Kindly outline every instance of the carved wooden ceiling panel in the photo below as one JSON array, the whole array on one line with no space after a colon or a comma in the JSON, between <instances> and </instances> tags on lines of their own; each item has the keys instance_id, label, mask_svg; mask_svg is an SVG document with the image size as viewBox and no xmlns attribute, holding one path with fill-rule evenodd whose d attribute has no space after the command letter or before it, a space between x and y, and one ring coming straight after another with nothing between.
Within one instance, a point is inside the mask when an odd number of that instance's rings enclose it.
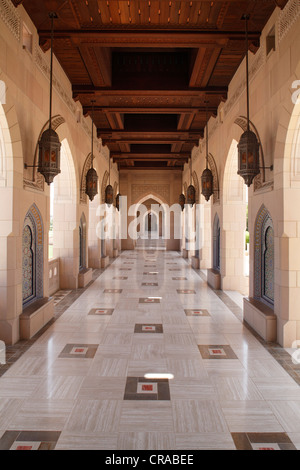
<instances>
[{"instance_id":1,"label":"carved wooden ceiling panel","mask_svg":"<svg viewBox=\"0 0 300 470\"><path fill-rule=\"evenodd\" d=\"M228 86L245 54L245 21L241 19L244 14L249 14L249 48L254 54L258 48L261 32L276 6L283 8L288 0L211 1L137 0L22 0L14 0L15 7L22 3L38 30L41 46L45 52L50 46L50 12L56 11L54 52L72 84L74 98L82 103L85 114L92 112L91 101L95 100L94 120L98 130L98 135L110 149L113 159L118 162L120 168L183 168L193 146L198 144L206 123L206 105L210 115L216 113L220 102L226 100Z\"/></svg>"}]
</instances>

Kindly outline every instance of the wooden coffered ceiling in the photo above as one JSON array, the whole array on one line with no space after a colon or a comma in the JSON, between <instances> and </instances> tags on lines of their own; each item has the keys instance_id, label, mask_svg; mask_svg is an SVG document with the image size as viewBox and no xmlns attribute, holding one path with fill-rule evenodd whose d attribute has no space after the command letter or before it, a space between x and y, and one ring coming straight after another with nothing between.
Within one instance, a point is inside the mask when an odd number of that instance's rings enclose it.
<instances>
[{"instance_id":1,"label":"wooden coffered ceiling","mask_svg":"<svg viewBox=\"0 0 300 470\"><path fill-rule=\"evenodd\" d=\"M198 144L206 123L206 107L209 115L215 114L221 101L227 99L227 88L245 53L245 23L242 19L243 14L249 14L249 49L255 53L259 45L260 33L276 6L284 7L288 0L210 1L120 0L14 0L15 6L22 3L38 30L41 46L45 52L50 46L50 12L56 12L54 52L72 84L74 99L80 101L86 114L91 113L92 103L94 99L94 120L103 143L109 147L113 160L119 164L119 168L181 168L187 162L193 147Z\"/></svg>"}]
</instances>

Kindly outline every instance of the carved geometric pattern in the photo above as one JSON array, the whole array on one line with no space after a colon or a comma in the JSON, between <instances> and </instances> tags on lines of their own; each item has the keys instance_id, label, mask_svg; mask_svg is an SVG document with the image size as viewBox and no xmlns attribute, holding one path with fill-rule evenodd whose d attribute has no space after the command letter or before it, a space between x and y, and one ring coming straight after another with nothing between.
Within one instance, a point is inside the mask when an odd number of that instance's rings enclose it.
<instances>
[{"instance_id":1,"label":"carved geometric pattern","mask_svg":"<svg viewBox=\"0 0 300 470\"><path fill-rule=\"evenodd\" d=\"M3 21L17 40L20 41L21 21L19 14L17 12L10 1L8 0L0 0L0 16Z\"/></svg>"},{"instance_id":2,"label":"carved geometric pattern","mask_svg":"<svg viewBox=\"0 0 300 470\"><path fill-rule=\"evenodd\" d=\"M131 192L132 202L134 203L141 199L144 196L148 194L156 194L157 196L161 196L162 199L168 202L170 201L170 185L166 184L163 185L159 184L150 184L146 185L138 184L133 184L131 188Z\"/></svg>"},{"instance_id":3,"label":"carved geometric pattern","mask_svg":"<svg viewBox=\"0 0 300 470\"><path fill-rule=\"evenodd\" d=\"M34 280L34 242L33 231L29 220L23 230L23 242L22 240L23 248L23 270L22 268L23 276L23 303L29 300L35 295Z\"/></svg>"},{"instance_id":4,"label":"carved geometric pattern","mask_svg":"<svg viewBox=\"0 0 300 470\"><path fill-rule=\"evenodd\" d=\"M288 32L292 26L297 20L300 15L300 4L299 0L290 0L285 7L280 13L278 23L278 41L281 42Z\"/></svg>"},{"instance_id":5,"label":"carved geometric pattern","mask_svg":"<svg viewBox=\"0 0 300 470\"><path fill-rule=\"evenodd\" d=\"M267 301L271 306L274 302L274 230L271 216L265 206L263 205L258 213L255 224L254 241L254 297L260 300Z\"/></svg>"},{"instance_id":6,"label":"carved geometric pattern","mask_svg":"<svg viewBox=\"0 0 300 470\"><path fill-rule=\"evenodd\" d=\"M33 204L25 218L23 232L23 237L22 241L23 245L23 304L27 303L35 298L43 297L43 242L44 238L43 233L43 225L40 213L35 204Z\"/></svg>"}]
</instances>

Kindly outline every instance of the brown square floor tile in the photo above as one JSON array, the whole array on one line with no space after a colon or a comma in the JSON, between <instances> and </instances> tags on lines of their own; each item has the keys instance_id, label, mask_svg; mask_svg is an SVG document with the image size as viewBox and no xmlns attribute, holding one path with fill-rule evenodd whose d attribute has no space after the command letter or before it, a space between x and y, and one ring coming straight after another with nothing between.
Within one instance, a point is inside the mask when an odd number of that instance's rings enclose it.
<instances>
[{"instance_id":1,"label":"brown square floor tile","mask_svg":"<svg viewBox=\"0 0 300 470\"><path fill-rule=\"evenodd\" d=\"M146 298L139 298L139 303L144 304L149 304L160 303L160 299L158 298L154 298L148 297Z\"/></svg>"},{"instance_id":2,"label":"brown square floor tile","mask_svg":"<svg viewBox=\"0 0 300 470\"><path fill-rule=\"evenodd\" d=\"M161 324L136 324L135 326L134 333L163 333L163 325Z\"/></svg>"},{"instance_id":3,"label":"brown square floor tile","mask_svg":"<svg viewBox=\"0 0 300 470\"><path fill-rule=\"evenodd\" d=\"M233 440L237 450L297 450L297 449L289 438L286 433L272 433L231 433Z\"/></svg>"},{"instance_id":4,"label":"brown square floor tile","mask_svg":"<svg viewBox=\"0 0 300 470\"><path fill-rule=\"evenodd\" d=\"M89 358L89 359L94 357L98 347L98 344L67 344L62 351L58 357L61 358Z\"/></svg>"},{"instance_id":5,"label":"brown square floor tile","mask_svg":"<svg viewBox=\"0 0 300 470\"><path fill-rule=\"evenodd\" d=\"M0 450L54 450L61 433L60 431L23 431L17 430L12 431L8 430L3 435L0 440Z\"/></svg>"},{"instance_id":6,"label":"brown square floor tile","mask_svg":"<svg viewBox=\"0 0 300 470\"><path fill-rule=\"evenodd\" d=\"M177 289L177 293L182 294L196 294L196 291L195 290L185 289Z\"/></svg>"},{"instance_id":7,"label":"brown square floor tile","mask_svg":"<svg viewBox=\"0 0 300 470\"><path fill-rule=\"evenodd\" d=\"M122 293L122 289L106 289L105 288L104 293Z\"/></svg>"},{"instance_id":8,"label":"brown square floor tile","mask_svg":"<svg viewBox=\"0 0 300 470\"><path fill-rule=\"evenodd\" d=\"M88 315L112 315L114 309L110 308L105 308L98 307L100 308L95 308L91 309Z\"/></svg>"},{"instance_id":9,"label":"brown square floor tile","mask_svg":"<svg viewBox=\"0 0 300 470\"><path fill-rule=\"evenodd\" d=\"M169 381L168 379L147 379L143 377L127 377L127 379L124 396L124 400L170 400Z\"/></svg>"},{"instance_id":10,"label":"brown square floor tile","mask_svg":"<svg viewBox=\"0 0 300 470\"><path fill-rule=\"evenodd\" d=\"M204 309L185 309L185 312L186 316L210 316L208 310Z\"/></svg>"},{"instance_id":11,"label":"brown square floor tile","mask_svg":"<svg viewBox=\"0 0 300 470\"><path fill-rule=\"evenodd\" d=\"M199 350L203 359L237 359L237 357L230 346L228 345L198 345Z\"/></svg>"}]
</instances>

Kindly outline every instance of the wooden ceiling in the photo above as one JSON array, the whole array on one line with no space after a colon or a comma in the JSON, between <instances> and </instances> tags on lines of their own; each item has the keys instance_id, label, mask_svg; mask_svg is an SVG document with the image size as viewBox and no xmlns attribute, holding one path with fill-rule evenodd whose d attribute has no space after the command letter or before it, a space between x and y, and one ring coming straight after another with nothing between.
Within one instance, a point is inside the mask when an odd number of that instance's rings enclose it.
<instances>
[{"instance_id":1,"label":"wooden ceiling","mask_svg":"<svg viewBox=\"0 0 300 470\"><path fill-rule=\"evenodd\" d=\"M216 114L218 106L222 100L226 100L228 86L245 54L245 23L242 19L243 14L249 14L249 48L255 53L259 45L260 33L276 6L284 7L288 0L211 1L121 0L14 0L15 7L22 3L39 32L40 45L45 52L50 46L50 12L56 12L54 52L72 84L74 99L80 101L86 114L90 113L94 102L94 121L104 145L109 147L112 158L119 164L119 168L138 168L181 169L202 136L206 121L206 108L209 115Z\"/></svg>"}]
</instances>

